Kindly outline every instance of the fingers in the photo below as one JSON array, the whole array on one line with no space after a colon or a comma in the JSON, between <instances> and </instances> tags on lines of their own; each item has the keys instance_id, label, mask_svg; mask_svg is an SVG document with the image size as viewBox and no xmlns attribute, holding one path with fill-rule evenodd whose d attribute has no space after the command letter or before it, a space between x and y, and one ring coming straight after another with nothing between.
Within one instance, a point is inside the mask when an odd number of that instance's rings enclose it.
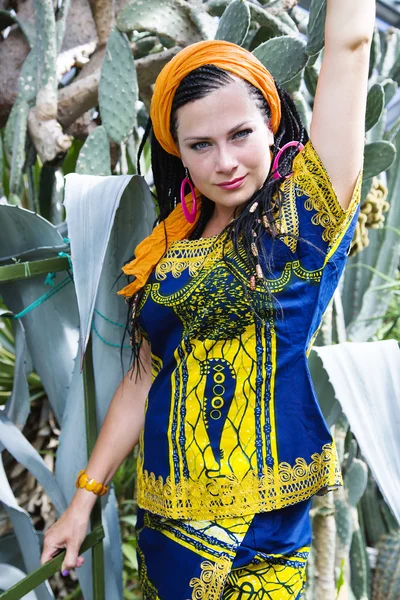
<instances>
[{"instance_id":1,"label":"fingers","mask_svg":"<svg viewBox=\"0 0 400 600\"><path fill-rule=\"evenodd\" d=\"M80 544L76 544L75 540L68 543L67 547L67 551L65 556L61 567L61 571L70 570L80 565L81 560L78 560L78 555L80 547Z\"/></svg>"},{"instance_id":2,"label":"fingers","mask_svg":"<svg viewBox=\"0 0 400 600\"><path fill-rule=\"evenodd\" d=\"M65 548L65 545L57 545L53 544L47 540L45 539L44 546L40 560L40 564L42 565L49 561L61 551Z\"/></svg>"}]
</instances>

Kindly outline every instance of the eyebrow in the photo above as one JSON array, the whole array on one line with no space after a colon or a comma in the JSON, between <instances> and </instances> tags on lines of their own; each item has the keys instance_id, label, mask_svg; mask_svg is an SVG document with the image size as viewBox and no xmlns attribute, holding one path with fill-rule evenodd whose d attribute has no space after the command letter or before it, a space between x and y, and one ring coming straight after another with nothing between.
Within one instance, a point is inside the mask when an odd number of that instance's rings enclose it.
<instances>
[{"instance_id":1,"label":"eyebrow","mask_svg":"<svg viewBox=\"0 0 400 600\"><path fill-rule=\"evenodd\" d=\"M210 137L204 136L194 136L190 137L186 137L183 141L196 140L206 140L210 139ZM250 122L249 120L246 120L228 131L228 135L231 134L246 124Z\"/></svg>"}]
</instances>

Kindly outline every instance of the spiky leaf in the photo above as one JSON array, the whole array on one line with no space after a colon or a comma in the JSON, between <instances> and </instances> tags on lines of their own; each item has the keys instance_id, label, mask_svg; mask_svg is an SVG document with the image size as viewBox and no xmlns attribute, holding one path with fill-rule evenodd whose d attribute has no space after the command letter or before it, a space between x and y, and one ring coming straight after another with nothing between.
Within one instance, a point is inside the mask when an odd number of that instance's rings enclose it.
<instances>
[{"instance_id":1,"label":"spiky leaf","mask_svg":"<svg viewBox=\"0 0 400 600\"><path fill-rule=\"evenodd\" d=\"M380 84L375 84L369 91L367 100L366 117L365 126L365 130L368 131L378 122L381 116L382 112L384 108L385 98L384 87Z\"/></svg>"},{"instance_id":2,"label":"spiky leaf","mask_svg":"<svg viewBox=\"0 0 400 600\"><path fill-rule=\"evenodd\" d=\"M396 156L396 148L392 143L385 141L381 141L377 142L374 142L365 146L364 161L364 178L369 179L390 168L394 161Z\"/></svg>"},{"instance_id":3,"label":"spiky leaf","mask_svg":"<svg viewBox=\"0 0 400 600\"><path fill-rule=\"evenodd\" d=\"M265 37L263 41L266 41L271 38L285 35L298 36L299 32L294 29L280 19L261 7L253 3L249 5L252 20L259 24L263 29Z\"/></svg>"},{"instance_id":4,"label":"spiky leaf","mask_svg":"<svg viewBox=\"0 0 400 600\"><path fill-rule=\"evenodd\" d=\"M253 53L271 73L278 83L283 84L291 80L303 70L307 63L308 58L305 52L305 45L302 40L289 36L281 36L267 41L256 48Z\"/></svg>"},{"instance_id":5,"label":"spiky leaf","mask_svg":"<svg viewBox=\"0 0 400 600\"><path fill-rule=\"evenodd\" d=\"M18 195L19 189L25 157L25 145L29 107L26 101L23 100L17 103L17 109L14 126L13 146L10 179L10 194Z\"/></svg>"},{"instance_id":6,"label":"spiky leaf","mask_svg":"<svg viewBox=\"0 0 400 600\"><path fill-rule=\"evenodd\" d=\"M316 89L318 81L318 72L315 66L306 66L304 73L304 81L306 85L308 91L313 98L315 97Z\"/></svg>"},{"instance_id":7,"label":"spiky leaf","mask_svg":"<svg viewBox=\"0 0 400 600\"><path fill-rule=\"evenodd\" d=\"M133 130L135 123L135 108L138 95L137 75L130 45L125 35L115 29L110 35L107 44L102 67L99 88L99 101L102 123L109 137L117 143L124 141Z\"/></svg>"},{"instance_id":8,"label":"spiky leaf","mask_svg":"<svg viewBox=\"0 0 400 600\"><path fill-rule=\"evenodd\" d=\"M398 83L392 79L387 79L383 81L382 81L381 85L383 86L385 95L385 106L387 106L391 101L395 95L397 91L398 87Z\"/></svg>"},{"instance_id":9,"label":"spiky leaf","mask_svg":"<svg viewBox=\"0 0 400 600\"><path fill-rule=\"evenodd\" d=\"M355 508L365 491L367 485L368 475L368 468L364 461L354 458L350 466L345 475L344 480L345 486L347 490L349 504Z\"/></svg>"},{"instance_id":10,"label":"spiky leaf","mask_svg":"<svg viewBox=\"0 0 400 600\"><path fill-rule=\"evenodd\" d=\"M36 50L33 48L30 52L25 60L21 70L18 82L18 97L25 100L29 103L34 101L36 96L36 79L37 61Z\"/></svg>"},{"instance_id":11,"label":"spiky leaf","mask_svg":"<svg viewBox=\"0 0 400 600\"><path fill-rule=\"evenodd\" d=\"M249 29L250 21L250 12L248 4L245 0L233 0L228 6L224 12L218 26L215 39L228 41L236 44L241 45L245 38Z\"/></svg>"},{"instance_id":12,"label":"spiky leaf","mask_svg":"<svg viewBox=\"0 0 400 600\"><path fill-rule=\"evenodd\" d=\"M109 142L104 126L99 126L89 135L80 151L76 167L76 173L82 174L99 175L111 175Z\"/></svg>"},{"instance_id":13,"label":"spiky leaf","mask_svg":"<svg viewBox=\"0 0 400 600\"><path fill-rule=\"evenodd\" d=\"M319 53L324 46L325 23L326 15L326 0L312 0L310 10L308 28L307 27L308 37L306 50L307 54L311 56Z\"/></svg>"},{"instance_id":14,"label":"spiky leaf","mask_svg":"<svg viewBox=\"0 0 400 600\"><path fill-rule=\"evenodd\" d=\"M189 4L183 0L131 0L118 15L117 22L118 29L123 32L140 31L145 31L159 35L160 34L174 41L178 44L186 45L188 39L192 42L199 41L202 37L201 33L191 18L191 8Z\"/></svg>"}]
</instances>

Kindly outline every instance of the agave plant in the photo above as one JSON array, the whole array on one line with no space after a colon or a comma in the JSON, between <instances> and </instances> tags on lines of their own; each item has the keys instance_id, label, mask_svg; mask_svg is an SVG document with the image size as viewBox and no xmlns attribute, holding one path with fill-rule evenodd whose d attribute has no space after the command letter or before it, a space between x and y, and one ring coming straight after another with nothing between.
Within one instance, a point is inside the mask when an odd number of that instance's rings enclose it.
<instances>
[{"instance_id":1,"label":"agave plant","mask_svg":"<svg viewBox=\"0 0 400 600\"><path fill-rule=\"evenodd\" d=\"M0 21L16 28L5 42L9 46L20 36L25 36L30 49L18 78L18 93L9 113L0 149L0 193L5 193L9 203L0 206L0 266L26 265L19 279L8 280L5 272L0 278L0 291L4 299L1 390L7 390L0 416L0 450L4 447L39 480L60 515L73 494L75 475L86 461L82 361L91 338L98 422L102 421L114 391L127 368L129 347L122 348L122 366L119 354L126 315L114 292L121 265L131 256L137 244L151 231L157 210L144 179L136 175L136 154L147 117L152 87L159 70L182 47L197 40L217 38L235 42L252 51L292 95L305 121L309 126L324 41L325 0L313 0L306 25L293 0L262 2L211 0L202 3L177 0L121 1L115 16L112 0L91 4L98 42L95 47L92 32L73 49L62 41L67 27L84 14L90 22L89 4L81 0L78 18L66 0L55 15L52 0L34 0L35 27L6 11L0 11ZM399 354L392 342L369 343L380 327L390 301L388 285L395 277L398 266L400 217L399 119L389 126L389 106L399 82L400 31L392 30L385 33L376 32L371 54L362 207L351 256L342 283L309 359L320 404L329 424L336 427L335 437L343 460L345 488L314 504L314 554L311 560L307 598L330 598L343 583L359 599L371 594L365 544L376 546L384 534L396 532L400 513L393 460L399 448L390 411L398 399L398 389L389 386L398 374ZM122 496L118 483L135 466L130 459L115 477L120 503L119 517L115 507L115 491L104 501L106 598L137 598L137 589L124 585L136 568L132 530L135 501ZM41 393L39 377L61 430L55 476L21 433L29 413L30 396ZM18 574L10 565L8 585L39 565L39 542L32 519L19 507L3 474L0 499L10 516L24 556ZM91 599L90 555L78 575L84 598ZM381 438L394 445L391 456L386 445L379 454L371 435L371 424L382 429ZM371 514L379 509L387 519L374 537L370 531ZM150 186L149 145L145 144L141 167ZM54 597L47 584L35 591L37 599ZM370 411L360 411L360 402L366 402L365 389L370 389ZM375 397L385 398L386 411L375 412ZM329 589L321 588L321 567L330 581ZM67 173L64 202L62 206L62 176ZM38 274L33 271L39 260L42 264ZM390 463L392 478L385 477ZM358 521L357 506L364 518Z\"/></svg>"}]
</instances>

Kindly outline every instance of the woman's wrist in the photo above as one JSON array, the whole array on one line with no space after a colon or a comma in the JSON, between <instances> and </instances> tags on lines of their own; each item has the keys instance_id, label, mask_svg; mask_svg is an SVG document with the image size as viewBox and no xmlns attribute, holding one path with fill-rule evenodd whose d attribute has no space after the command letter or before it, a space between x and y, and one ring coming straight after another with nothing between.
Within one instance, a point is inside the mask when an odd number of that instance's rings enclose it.
<instances>
[{"instance_id":1,"label":"woman's wrist","mask_svg":"<svg viewBox=\"0 0 400 600\"><path fill-rule=\"evenodd\" d=\"M98 496L89 491L84 488L77 488L75 493L71 501L70 506L73 509L86 512L90 514L92 509L96 502Z\"/></svg>"}]
</instances>

